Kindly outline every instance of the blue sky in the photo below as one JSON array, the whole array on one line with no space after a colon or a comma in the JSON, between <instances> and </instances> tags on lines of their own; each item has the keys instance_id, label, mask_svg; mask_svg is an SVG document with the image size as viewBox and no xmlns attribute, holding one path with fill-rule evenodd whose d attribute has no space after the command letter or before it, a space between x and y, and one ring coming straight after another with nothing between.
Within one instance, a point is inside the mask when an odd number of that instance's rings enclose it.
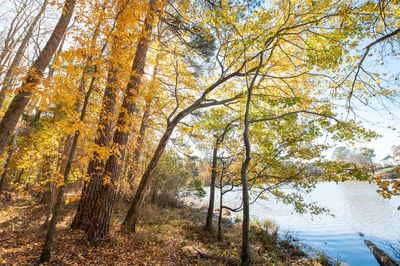
<instances>
[{"instance_id":1,"label":"blue sky","mask_svg":"<svg viewBox=\"0 0 400 266\"><path fill-rule=\"evenodd\" d=\"M375 160L378 162L386 156L392 154L392 145L400 145L400 114L399 103L396 102L397 98L390 98L386 99L382 97L371 101L367 107L360 104L356 104L356 113L358 121L362 121L365 127L373 130L383 136L369 143L361 143L355 147L366 147L375 149L376 156ZM389 55L386 58L384 65L373 63L368 65L368 70L379 74L386 73L389 83L385 83L385 85L393 88L399 90L399 85L395 78L399 79L400 73L400 58L394 58Z\"/></svg>"}]
</instances>

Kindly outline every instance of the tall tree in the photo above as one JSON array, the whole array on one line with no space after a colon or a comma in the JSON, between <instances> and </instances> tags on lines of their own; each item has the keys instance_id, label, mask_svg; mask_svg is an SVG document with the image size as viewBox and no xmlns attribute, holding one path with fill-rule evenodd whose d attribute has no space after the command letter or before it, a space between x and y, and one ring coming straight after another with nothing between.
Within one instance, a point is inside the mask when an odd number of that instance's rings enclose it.
<instances>
[{"instance_id":1,"label":"tall tree","mask_svg":"<svg viewBox=\"0 0 400 266\"><path fill-rule=\"evenodd\" d=\"M0 122L0 154L2 154L10 136L29 101L39 83L44 72L51 60L66 31L74 10L75 4L75 0L66 0L63 8L62 9L62 14L46 45L40 53L38 57L29 70L16 96L14 97L7 110Z\"/></svg>"},{"instance_id":2,"label":"tall tree","mask_svg":"<svg viewBox=\"0 0 400 266\"><path fill-rule=\"evenodd\" d=\"M93 243L99 243L107 239L109 230L110 221L115 199L116 190L115 186L120 174L121 169L121 165L124 159L125 153L125 148L128 139L130 126L131 126L132 116L135 111L137 98L139 94L139 88L144 71L145 63L151 35L155 18L156 0L150 0L148 9L144 23L142 35L138 42L129 80L124 97L113 138L113 151L106 162L103 174L103 179L96 205L93 211L93 215L91 218L91 223L86 231L87 236L89 241Z\"/></svg>"},{"instance_id":3,"label":"tall tree","mask_svg":"<svg viewBox=\"0 0 400 266\"><path fill-rule=\"evenodd\" d=\"M260 69L263 64L263 51L260 56L259 64L255 73L248 87L247 91L247 95L246 106L243 123L244 123L243 139L245 148L245 158L242 164L241 173L242 192L243 210L242 235L241 265L250 265L250 234L249 229L250 218L248 186L247 174L247 170L250 163L251 157L251 147L249 139L249 128L250 122L249 117L250 107L252 95L256 80L258 76Z\"/></svg>"},{"instance_id":4,"label":"tall tree","mask_svg":"<svg viewBox=\"0 0 400 266\"><path fill-rule=\"evenodd\" d=\"M28 29L25 34L24 38L19 46L17 51L4 77L3 85L0 92L0 110L2 107L3 103L6 92L9 90L12 80L13 74L15 70L16 67L18 67L22 58L29 41L33 34L33 32L36 26L40 19L43 15L46 9L48 2L48 0L44 0L46 1L43 3L41 8L30 25Z\"/></svg>"}]
</instances>

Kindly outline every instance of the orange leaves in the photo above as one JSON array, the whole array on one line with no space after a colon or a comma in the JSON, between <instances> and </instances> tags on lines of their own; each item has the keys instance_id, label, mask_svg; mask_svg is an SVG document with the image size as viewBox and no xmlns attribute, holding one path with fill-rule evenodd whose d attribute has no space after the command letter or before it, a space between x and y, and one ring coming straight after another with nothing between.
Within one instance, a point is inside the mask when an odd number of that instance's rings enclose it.
<instances>
[{"instance_id":1,"label":"orange leaves","mask_svg":"<svg viewBox=\"0 0 400 266\"><path fill-rule=\"evenodd\" d=\"M391 180L382 180L379 178L377 178L376 181L377 184L379 188L378 188L377 192L383 196L384 198L388 198L389 200L392 196L396 196L400 195L400 178L395 179Z\"/></svg>"},{"instance_id":2,"label":"orange leaves","mask_svg":"<svg viewBox=\"0 0 400 266\"><path fill-rule=\"evenodd\" d=\"M65 205L69 205L68 204L80 199L81 196L79 195L75 195L75 196L71 198L67 198L65 201Z\"/></svg>"}]
</instances>

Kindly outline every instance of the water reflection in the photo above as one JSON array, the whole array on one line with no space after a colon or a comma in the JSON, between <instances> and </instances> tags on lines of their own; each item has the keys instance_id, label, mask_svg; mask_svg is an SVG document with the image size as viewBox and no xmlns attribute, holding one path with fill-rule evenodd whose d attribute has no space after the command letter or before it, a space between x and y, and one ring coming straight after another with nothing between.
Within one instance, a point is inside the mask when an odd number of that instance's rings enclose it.
<instances>
[{"instance_id":1,"label":"water reflection","mask_svg":"<svg viewBox=\"0 0 400 266\"><path fill-rule=\"evenodd\" d=\"M315 216L295 214L293 207L277 202L273 197L268 200L260 200L251 206L251 217L260 221L267 219L273 220L280 228L282 232L289 231L310 246L324 250L328 255L335 257L351 265L379 265L363 241L365 237L390 254L393 252L388 245L397 243L400 239L400 211L396 210L400 203L400 198L384 199L376 193L376 185L365 182L351 181L345 183L323 182L319 183L314 191L305 198L311 201L318 202L319 206L329 208L334 217L326 215ZM239 204L241 192L237 191L226 195L223 203L233 207ZM209 197L205 197L198 205L207 204ZM218 192L215 198L219 199ZM219 206L218 200L215 206Z\"/></svg>"}]
</instances>

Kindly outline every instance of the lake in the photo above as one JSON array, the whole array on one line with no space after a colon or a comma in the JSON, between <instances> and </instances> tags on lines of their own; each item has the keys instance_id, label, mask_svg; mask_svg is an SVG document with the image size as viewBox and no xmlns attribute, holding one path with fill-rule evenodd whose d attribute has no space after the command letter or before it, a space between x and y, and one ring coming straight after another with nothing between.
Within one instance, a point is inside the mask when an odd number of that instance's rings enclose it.
<instances>
[{"instance_id":1,"label":"lake","mask_svg":"<svg viewBox=\"0 0 400 266\"><path fill-rule=\"evenodd\" d=\"M400 246L400 211L396 209L400 204L400 198L384 199L376 193L377 186L367 182L349 181L344 183L326 182L318 183L315 189L304 197L310 201L317 202L319 206L328 208L334 216L326 215L313 216L306 214L295 214L293 207L277 202L272 196L265 200L259 200L250 207L251 219L262 222L266 219L274 221L282 233L290 232L290 234L311 247L321 250L331 257L336 258L350 265L379 265L368 248L362 241L366 238L393 257L393 251L389 244ZM224 204L234 208L240 204L241 191L224 194ZM208 195L200 201L196 201L196 205L208 205ZM219 192L217 188L215 209L219 207ZM242 216L239 213L232 215ZM205 188L208 193L209 188Z\"/></svg>"}]
</instances>

